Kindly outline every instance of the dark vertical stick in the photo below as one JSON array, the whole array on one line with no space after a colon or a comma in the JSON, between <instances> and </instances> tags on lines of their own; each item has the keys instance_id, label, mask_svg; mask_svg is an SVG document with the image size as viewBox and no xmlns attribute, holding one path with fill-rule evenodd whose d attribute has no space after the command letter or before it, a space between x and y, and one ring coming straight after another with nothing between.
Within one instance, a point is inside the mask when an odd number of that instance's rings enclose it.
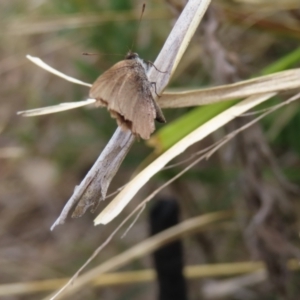
<instances>
[{"instance_id":1,"label":"dark vertical stick","mask_svg":"<svg viewBox=\"0 0 300 300\"><path fill-rule=\"evenodd\" d=\"M159 300L187 300L187 291L185 279L183 273L183 266L184 268L182 243L178 240L169 244L154 252L153 256L155 268L157 272L158 283L159 287ZM179 207L177 203L174 199L162 199L157 201L151 209L150 218L150 226L151 236L179 223Z\"/></svg>"}]
</instances>

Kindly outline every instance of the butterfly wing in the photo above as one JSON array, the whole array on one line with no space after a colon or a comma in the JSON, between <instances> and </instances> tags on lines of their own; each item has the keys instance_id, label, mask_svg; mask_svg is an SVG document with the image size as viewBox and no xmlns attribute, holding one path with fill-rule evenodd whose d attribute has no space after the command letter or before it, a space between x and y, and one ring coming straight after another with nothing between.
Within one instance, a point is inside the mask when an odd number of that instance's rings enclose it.
<instances>
[{"instance_id":1,"label":"butterfly wing","mask_svg":"<svg viewBox=\"0 0 300 300\"><path fill-rule=\"evenodd\" d=\"M96 99L100 105L108 106L107 107L113 117L117 119L118 125L125 129L130 129L135 134L144 139L148 139L155 128L154 121L156 117L156 106L151 91L151 84L148 79L142 64L135 60L123 60L116 64L111 68L102 74L94 83L90 91L90 97Z\"/></svg>"}]
</instances>

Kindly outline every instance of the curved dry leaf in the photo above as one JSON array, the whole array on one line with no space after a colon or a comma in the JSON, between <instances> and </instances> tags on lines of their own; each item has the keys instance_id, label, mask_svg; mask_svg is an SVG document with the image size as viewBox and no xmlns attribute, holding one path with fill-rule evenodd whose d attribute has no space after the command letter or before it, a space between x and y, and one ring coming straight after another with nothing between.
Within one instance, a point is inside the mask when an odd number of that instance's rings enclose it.
<instances>
[{"instance_id":1,"label":"curved dry leaf","mask_svg":"<svg viewBox=\"0 0 300 300\"><path fill-rule=\"evenodd\" d=\"M40 58L31 56L30 55L26 55L27 59L28 59L35 64L40 67L51 73L68 81L73 83L82 85L90 87L93 86L90 84L74 78L63 73L51 67L47 64L43 62Z\"/></svg>"}]
</instances>

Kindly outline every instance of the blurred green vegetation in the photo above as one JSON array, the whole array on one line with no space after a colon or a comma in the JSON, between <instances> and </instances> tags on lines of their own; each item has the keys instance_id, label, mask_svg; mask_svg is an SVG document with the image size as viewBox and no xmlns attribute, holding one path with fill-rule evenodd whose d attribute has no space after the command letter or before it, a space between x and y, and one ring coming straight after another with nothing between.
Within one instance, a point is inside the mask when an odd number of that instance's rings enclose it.
<instances>
[{"instance_id":1,"label":"blurred green vegetation","mask_svg":"<svg viewBox=\"0 0 300 300\"><path fill-rule=\"evenodd\" d=\"M1 78L0 125L0 219L1 249L0 277L6 282L15 282L71 276L115 227L115 223L107 226L94 228L92 222L94 216L88 213L81 219L70 222L53 233L49 233L49 228L72 193L105 146L116 128L116 123L104 109L81 108L61 113L33 118L21 118L14 113L21 110L86 99L88 95L88 89L65 81L40 69L24 59L29 54L40 57L52 66L69 75L92 83L100 74L122 58L135 41L134 49L143 59L154 61L162 46L177 16L174 7L158 0L148 1L146 11L139 28L138 23L142 2L125 0L88 1L76 0L30 1L16 0L0 2L0 14L3 27L0 38L0 74ZM283 2L276 7L271 0L245 4L235 1L214 1L221 27L217 35L228 53L243 69L244 78L249 78L257 74L266 74L300 65L299 49L300 21L289 6L285 6ZM228 147L215 154L209 161L200 163L164 192L177 196L181 204L183 218L238 206L240 198L239 179L242 170L233 161L236 149ZM299 185L300 147L300 111L298 103L294 103L292 108L286 107L270 115L261 122L264 133L284 175L295 184ZM183 90L218 85L212 75L212 63L204 50L202 28L199 28L189 47L197 54L192 58L192 52L187 52L168 88L179 88ZM164 111L168 123L164 125L156 124L159 142L166 148L217 113L229 106L229 102L197 108L185 108ZM236 219L230 224L207 234L210 242L216 250L215 261L251 260ZM96 289L92 294L88 289L77 295L73 299L98 299L99 295L106 299L154 299L153 285L147 284L139 286ZM136 168L154 150L138 140L130 151L112 184L110 191L114 191L128 181ZM107 248L96 263L116 254L147 237L147 222L143 215L125 239L116 238ZM182 170L182 165L160 172L141 192L125 212L129 211L151 191ZM197 238L187 241L186 255L188 264L194 264L208 260ZM175 162L189 158L192 154L212 144L225 134L225 130L221 129L180 156ZM260 287L253 286L248 289L258 297L252 299L278 299ZM292 93L288 92L280 95L265 104L261 108L281 102ZM248 24L245 13L266 21ZM149 258L145 258L138 263L139 268L150 266ZM40 299L40 295L30 295L13 299ZM100 56L81 56L82 52L97 52ZM265 175L271 183L273 179L270 170L265 170ZM295 197L295 213L299 212L298 198ZM200 299L196 288L191 284L190 288ZM261 9L272 13L260 15ZM36 33L28 33L30 30L41 30ZM236 23L237 15L243 20Z\"/></svg>"}]
</instances>

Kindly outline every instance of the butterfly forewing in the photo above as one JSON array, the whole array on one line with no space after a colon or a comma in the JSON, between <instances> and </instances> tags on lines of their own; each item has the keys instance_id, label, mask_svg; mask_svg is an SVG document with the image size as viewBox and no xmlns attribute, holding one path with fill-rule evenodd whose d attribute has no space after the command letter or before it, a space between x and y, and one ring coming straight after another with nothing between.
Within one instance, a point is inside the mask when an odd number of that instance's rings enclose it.
<instances>
[{"instance_id":1,"label":"butterfly forewing","mask_svg":"<svg viewBox=\"0 0 300 300\"><path fill-rule=\"evenodd\" d=\"M111 68L105 72L96 80L91 89L90 93L90 97L96 99L101 105L105 105L108 109L113 117L117 119L118 125L125 129L130 129L135 134L144 139L148 139L155 128L154 121L157 115L155 104L151 91L151 84L148 79L142 64L133 59L127 59L117 63Z\"/></svg>"}]
</instances>

